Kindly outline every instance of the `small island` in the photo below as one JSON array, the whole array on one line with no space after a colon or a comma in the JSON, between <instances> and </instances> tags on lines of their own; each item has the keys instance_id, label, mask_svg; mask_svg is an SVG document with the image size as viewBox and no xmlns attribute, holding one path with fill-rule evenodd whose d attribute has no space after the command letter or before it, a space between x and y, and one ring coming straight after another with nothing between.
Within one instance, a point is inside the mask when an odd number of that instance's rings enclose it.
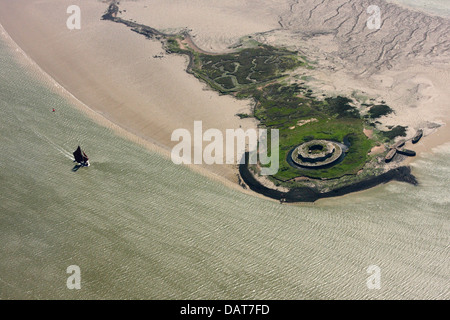
<instances>
[{"instance_id":1,"label":"small island","mask_svg":"<svg viewBox=\"0 0 450 320\"><path fill-rule=\"evenodd\" d=\"M379 128L380 118L393 112L392 108L369 97L358 98L352 97L318 95L308 87L308 79L291 74L300 68L313 69L314 65L298 52L258 42L251 36L246 37L233 47L233 52L220 54L205 52L197 47L187 31L176 34L166 34L150 27L118 17L119 7L112 2L102 19L124 24L145 37L160 40L167 54L181 54L189 57L187 71L221 94L231 95L237 99L252 99L255 104L250 114L237 114L240 118L254 117L262 128L278 129L280 134L280 166L277 173L268 177L260 177L261 164L240 164L239 169L241 185L281 202L312 202L320 198L337 196L365 189L393 180L418 184L409 167L401 166L400 162L406 157L416 155L412 150L402 149L397 141L401 137L406 137L406 126L393 126L386 131Z\"/></svg>"}]
</instances>

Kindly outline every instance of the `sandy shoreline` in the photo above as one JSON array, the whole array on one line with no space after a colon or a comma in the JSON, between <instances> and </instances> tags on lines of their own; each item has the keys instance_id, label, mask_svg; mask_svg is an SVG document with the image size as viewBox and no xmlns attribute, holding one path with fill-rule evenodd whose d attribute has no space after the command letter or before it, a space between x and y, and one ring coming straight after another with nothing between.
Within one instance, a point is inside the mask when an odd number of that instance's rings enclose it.
<instances>
[{"instance_id":1,"label":"sandy shoreline","mask_svg":"<svg viewBox=\"0 0 450 320\"><path fill-rule=\"evenodd\" d=\"M240 120L235 114L249 112L251 101L239 101L227 96L219 96L186 72L186 57L165 54L163 59L151 59L162 51L159 41L150 41L121 25L99 20L108 4L94 0L86 1L80 4L82 11L82 29L70 31L65 27L67 7L73 4L71 0L16 1L0 0L0 22L14 41L47 75L62 87L57 90L72 101L98 122L133 140L167 156L174 143L170 139L172 131L179 128L191 129L195 120L202 120L205 128L216 128L222 131L229 128L256 128L256 122L252 119ZM188 29L200 51L222 51L246 34L258 34L271 44L291 45L318 62L318 68L305 74L314 78L310 86L322 92L350 94L354 91L383 99L397 112L388 122L410 126L409 136L419 127L437 122L450 123L448 103L450 96L446 89L450 76L447 55L435 59L419 52L415 57L403 57L397 44L384 52L387 64L382 61L380 69L360 71L359 66L372 62L368 56L365 61L357 60L348 52L339 51L346 42L345 36L309 36L313 25L326 29L325 19L339 33L345 24L336 19L337 28L328 13L333 11L332 5L322 8L319 1L309 1L301 7L290 6L289 0L278 6L274 1L263 0L259 8L233 0L226 5L216 1L211 2L210 16L202 22L194 18L205 14L204 0L196 0L188 5L180 0L170 4L160 1L123 2L123 8L127 8L126 17L165 31ZM236 182L237 166L205 166L199 170L229 185L242 189ZM431 151L435 147L449 141L450 127L445 125L413 147L418 153ZM310 18L307 26L301 20L304 11ZM435 26L435 32L444 32L448 26ZM220 17L233 20L213 25ZM354 51L358 54L368 49L357 46ZM441 18L429 18L428 25ZM430 33L430 42L439 37ZM344 7L340 10L344 17L347 12ZM383 36L380 41L392 41ZM154 10L143 10L152 5ZM422 49L430 47L424 42ZM241 26L230 27L238 22ZM432 59L434 64L427 65ZM344 1L337 1L336 6Z\"/></svg>"},{"instance_id":2,"label":"sandy shoreline","mask_svg":"<svg viewBox=\"0 0 450 320\"><path fill-rule=\"evenodd\" d=\"M157 141L150 141L126 130L99 113L78 99L58 83L28 56L14 41L0 23L0 32L4 42L9 48L12 54L16 53L16 61L24 66L30 73L30 77L36 77L42 83L47 86L49 90L52 90L67 100L71 105L75 107L98 124L111 130L116 134L144 147L148 150L155 152L164 157L170 162L170 152L165 147L160 145ZM187 165L190 169L208 178L219 182L229 187L240 191L259 196L260 195L249 190L244 189L234 181L226 178L212 170L208 170L202 166L194 165ZM58 112L62 111L58 108Z\"/></svg>"},{"instance_id":3,"label":"sandy shoreline","mask_svg":"<svg viewBox=\"0 0 450 320\"><path fill-rule=\"evenodd\" d=\"M173 55L160 59L152 59L152 54L158 54L162 51L161 44L156 41L149 41L130 31L127 27L99 20L108 5L94 0L81 6L84 20L81 30L70 31L65 26L66 15L65 10L72 1L43 1L35 4L20 0L14 2L0 1L0 22L11 37L30 59L73 96L95 112L89 114L95 117L102 116L121 128L135 136L157 146L168 154L175 143L170 140L173 130L181 128L192 130L194 120L202 120L204 128L216 128L223 131L228 128L254 128L256 124L252 119L241 120L234 114L247 112L251 106L251 101L237 101L231 97L221 96L211 90L205 90L206 86L185 72L187 58ZM210 166L204 165L202 169L233 182L237 180L235 166ZM41 19L48 15L51 19ZM114 44L121 46L114 48Z\"/></svg>"}]
</instances>

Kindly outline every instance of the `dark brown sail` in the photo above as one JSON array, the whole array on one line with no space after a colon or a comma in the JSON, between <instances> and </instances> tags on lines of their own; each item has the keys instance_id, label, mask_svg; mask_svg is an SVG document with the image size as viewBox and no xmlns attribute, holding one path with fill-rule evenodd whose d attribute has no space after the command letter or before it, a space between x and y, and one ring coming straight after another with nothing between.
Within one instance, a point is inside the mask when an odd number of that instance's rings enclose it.
<instances>
[{"instance_id":1,"label":"dark brown sail","mask_svg":"<svg viewBox=\"0 0 450 320\"><path fill-rule=\"evenodd\" d=\"M83 163L85 161L80 146L78 146L78 148L73 152L73 156L74 156L76 162L81 163Z\"/></svg>"}]
</instances>

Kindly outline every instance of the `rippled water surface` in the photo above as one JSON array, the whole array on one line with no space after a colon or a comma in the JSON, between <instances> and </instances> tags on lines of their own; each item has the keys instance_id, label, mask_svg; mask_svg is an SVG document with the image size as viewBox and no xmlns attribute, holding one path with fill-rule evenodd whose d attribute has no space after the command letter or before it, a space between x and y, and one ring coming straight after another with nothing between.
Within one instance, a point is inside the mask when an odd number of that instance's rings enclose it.
<instances>
[{"instance_id":1,"label":"rippled water surface","mask_svg":"<svg viewBox=\"0 0 450 320\"><path fill-rule=\"evenodd\" d=\"M172 163L94 123L38 81L17 64L4 44L0 44L0 261L0 298L81 298L211 298L241 299L366 298L449 298L449 245L450 235L449 212L450 146L444 146L420 158L414 165L414 172L422 183L419 187L398 183L392 183L361 193L308 205L289 206L242 194ZM72 172L71 153L80 143L93 161L91 167ZM82 270L82 290L72 291L66 288L66 267L77 264ZM366 285L367 269L371 264L381 267L381 290L369 290Z\"/></svg>"}]
</instances>

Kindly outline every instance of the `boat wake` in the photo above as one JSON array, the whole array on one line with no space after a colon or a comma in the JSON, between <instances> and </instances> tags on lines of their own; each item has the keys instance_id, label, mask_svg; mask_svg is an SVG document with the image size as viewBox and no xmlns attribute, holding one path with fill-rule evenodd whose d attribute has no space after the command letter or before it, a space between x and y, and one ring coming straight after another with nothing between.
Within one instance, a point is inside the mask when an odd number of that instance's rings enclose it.
<instances>
[{"instance_id":1,"label":"boat wake","mask_svg":"<svg viewBox=\"0 0 450 320\"><path fill-rule=\"evenodd\" d=\"M45 141L55 149L65 156L66 157L71 160L74 161L74 157L73 157L72 153L68 152L68 151L63 149L63 148L52 141L47 137L36 130L33 130L34 133L40 138Z\"/></svg>"}]
</instances>

